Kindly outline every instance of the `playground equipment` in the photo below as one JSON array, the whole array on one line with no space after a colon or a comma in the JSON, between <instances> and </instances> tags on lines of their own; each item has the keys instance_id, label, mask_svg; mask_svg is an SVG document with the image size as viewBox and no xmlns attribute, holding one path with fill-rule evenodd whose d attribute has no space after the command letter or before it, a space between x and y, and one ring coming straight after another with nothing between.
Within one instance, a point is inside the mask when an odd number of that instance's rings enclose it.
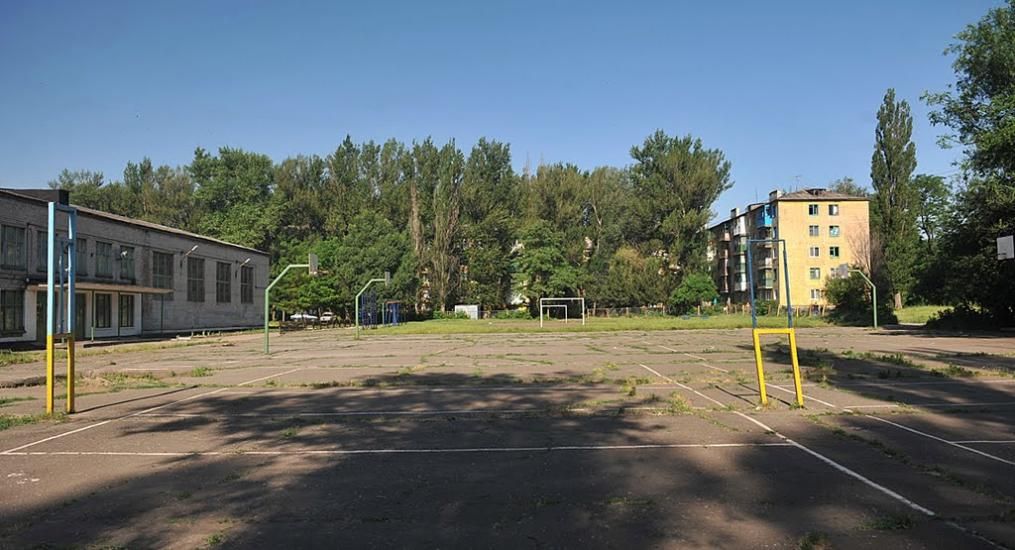
<instances>
[{"instance_id":1,"label":"playground equipment","mask_svg":"<svg viewBox=\"0 0 1015 550\"><path fill-rule=\"evenodd\" d=\"M310 276L317 276L318 272L318 257L312 253L308 255L308 263L304 264L289 264L266 288L264 294L264 354L270 354L269 341L269 299L271 290L291 269L298 268L307 268Z\"/></svg>"},{"instance_id":2,"label":"playground equipment","mask_svg":"<svg viewBox=\"0 0 1015 550\"><path fill-rule=\"evenodd\" d=\"M544 312L548 312L553 309L564 309L564 319L566 324L568 318L568 305L573 302L578 302L580 305L581 318L583 327L586 323L586 318L585 301L584 297L558 297L554 298L539 298L540 329L544 327ZM562 304L556 302L564 302Z\"/></svg>"},{"instance_id":3,"label":"playground equipment","mask_svg":"<svg viewBox=\"0 0 1015 550\"><path fill-rule=\"evenodd\" d=\"M47 329L46 346L46 414L54 413L55 389L55 342L59 339L67 350L66 401L66 413L75 413L75 324L76 296L75 289L77 266L76 240L77 226L77 208L54 202L48 202L46 325ZM57 238L57 212L65 213L67 217L67 239Z\"/></svg>"}]
</instances>

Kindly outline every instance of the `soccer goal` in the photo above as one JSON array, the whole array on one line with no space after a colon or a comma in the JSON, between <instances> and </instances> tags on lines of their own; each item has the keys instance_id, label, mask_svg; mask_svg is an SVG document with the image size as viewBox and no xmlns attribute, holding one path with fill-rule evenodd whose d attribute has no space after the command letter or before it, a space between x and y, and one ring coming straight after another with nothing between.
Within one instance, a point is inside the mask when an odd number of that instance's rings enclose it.
<instances>
[{"instance_id":1,"label":"soccer goal","mask_svg":"<svg viewBox=\"0 0 1015 550\"><path fill-rule=\"evenodd\" d=\"M550 318L549 312L555 309L559 309L563 310L563 316L565 323L569 320L568 313L569 305L575 302L579 303L580 308L581 320L583 327L586 323L585 299L582 297L560 297L558 298L540 298L539 303L540 327L544 327L544 315L548 318Z\"/></svg>"}]
</instances>

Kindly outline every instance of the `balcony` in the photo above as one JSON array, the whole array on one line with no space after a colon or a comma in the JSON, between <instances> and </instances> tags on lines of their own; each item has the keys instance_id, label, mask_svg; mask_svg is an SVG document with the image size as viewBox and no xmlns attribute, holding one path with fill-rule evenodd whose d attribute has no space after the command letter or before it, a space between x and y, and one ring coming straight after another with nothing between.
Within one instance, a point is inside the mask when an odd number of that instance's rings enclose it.
<instances>
[{"instance_id":1,"label":"balcony","mask_svg":"<svg viewBox=\"0 0 1015 550\"><path fill-rule=\"evenodd\" d=\"M720 241L723 242L728 242L731 240L731 236L729 231L725 231L721 233L720 237Z\"/></svg>"},{"instance_id":2,"label":"balcony","mask_svg":"<svg viewBox=\"0 0 1015 550\"><path fill-rule=\"evenodd\" d=\"M738 281L733 284L733 291L740 292L744 292L748 290L748 286L746 281Z\"/></svg>"},{"instance_id":3,"label":"balcony","mask_svg":"<svg viewBox=\"0 0 1015 550\"><path fill-rule=\"evenodd\" d=\"M733 236L738 236L743 235L747 233L746 226L746 218L742 216L738 218L734 221L733 232Z\"/></svg>"},{"instance_id":4,"label":"balcony","mask_svg":"<svg viewBox=\"0 0 1015 550\"><path fill-rule=\"evenodd\" d=\"M766 205L759 209L756 215L755 226L761 228L769 228L773 226L774 220L774 208L770 205Z\"/></svg>"},{"instance_id":5,"label":"balcony","mask_svg":"<svg viewBox=\"0 0 1015 550\"><path fill-rule=\"evenodd\" d=\"M774 289L776 282L774 277L763 277L758 280L757 286L761 289Z\"/></svg>"}]
</instances>

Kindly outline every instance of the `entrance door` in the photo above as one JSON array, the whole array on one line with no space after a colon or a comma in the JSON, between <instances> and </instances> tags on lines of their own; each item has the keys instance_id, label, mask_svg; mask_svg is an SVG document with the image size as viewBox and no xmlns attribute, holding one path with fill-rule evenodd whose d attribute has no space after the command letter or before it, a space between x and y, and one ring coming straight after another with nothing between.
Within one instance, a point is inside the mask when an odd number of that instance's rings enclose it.
<instances>
[{"instance_id":1,"label":"entrance door","mask_svg":"<svg viewBox=\"0 0 1015 550\"><path fill-rule=\"evenodd\" d=\"M75 339L82 342L86 337L87 322L86 311L86 295L83 293L76 293L75 308Z\"/></svg>"}]
</instances>

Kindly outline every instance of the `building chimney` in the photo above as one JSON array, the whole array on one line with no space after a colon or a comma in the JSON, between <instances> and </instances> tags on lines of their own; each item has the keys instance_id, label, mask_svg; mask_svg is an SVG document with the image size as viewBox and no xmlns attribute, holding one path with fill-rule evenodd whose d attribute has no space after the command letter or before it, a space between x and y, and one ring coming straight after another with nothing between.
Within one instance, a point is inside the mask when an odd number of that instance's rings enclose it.
<instances>
[{"instance_id":1,"label":"building chimney","mask_svg":"<svg viewBox=\"0 0 1015 550\"><path fill-rule=\"evenodd\" d=\"M773 201L781 197L782 193L780 190L776 189L769 193L769 201Z\"/></svg>"},{"instance_id":2,"label":"building chimney","mask_svg":"<svg viewBox=\"0 0 1015 550\"><path fill-rule=\"evenodd\" d=\"M731 212L730 216L731 218L735 218L739 216L739 208L734 208L729 212Z\"/></svg>"}]
</instances>

